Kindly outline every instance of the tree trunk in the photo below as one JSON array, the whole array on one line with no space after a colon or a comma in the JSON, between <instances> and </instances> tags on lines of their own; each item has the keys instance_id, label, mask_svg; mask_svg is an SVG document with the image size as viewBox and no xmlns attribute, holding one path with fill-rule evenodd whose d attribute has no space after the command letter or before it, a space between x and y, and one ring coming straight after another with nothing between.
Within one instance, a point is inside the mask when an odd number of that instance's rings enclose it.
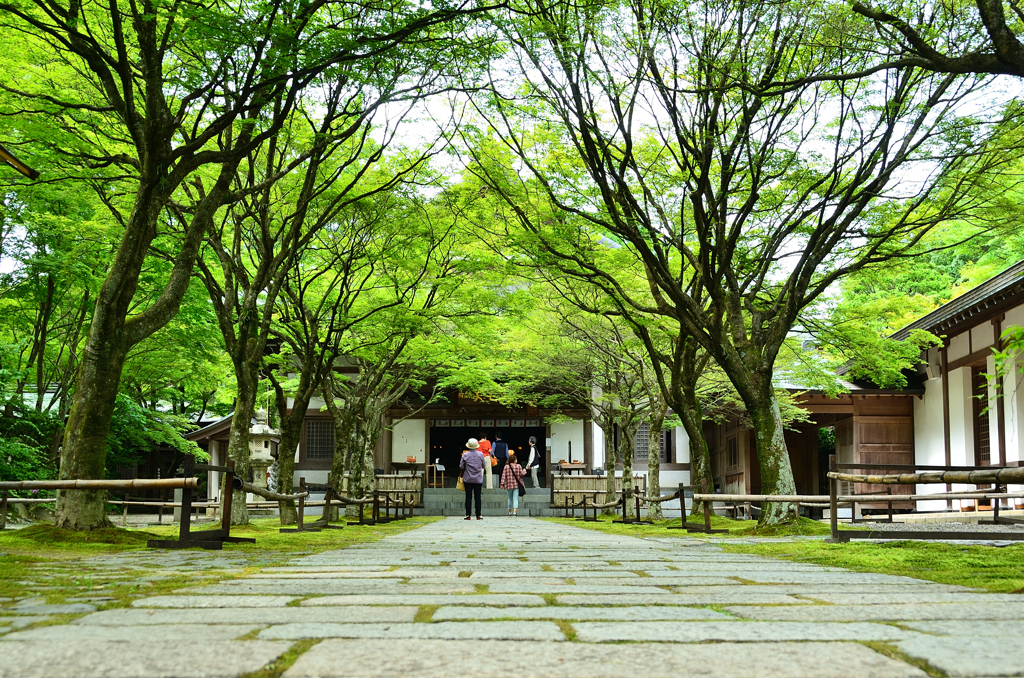
<instances>
[{"instance_id":1,"label":"tree trunk","mask_svg":"<svg viewBox=\"0 0 1024 678\"><path fill-rule=\"evenodd\" d=\"M747 408L753 425L759 462L762 485L761 490L763 494L797 494L789 456L784 437L784 429L777 397L772 389L768 394L760 398L754 403L747 403ZM792 521L797 518L796 507L790 503L763 503L758 522L759 526L774 525Z\"/></svg>"},{"instance_id":2,"label":"tree trunk","mask_svg":"<svg viewBox=\"0 0 1024 678\"><path fill-rule=\"evenodd\" d=\"M281 439L278 448L278 492L285 494L292 494L294 486L295 454L301 439L302 428L308 406L308 401L301 403L296 400L290 413L280 418ZM280 500L279 505L280 525L294 525L297 521L297 512L294 500Z\"/></svg>"},{"instance_id":3,"label":"tree trunk","mask_svg":"<svg viewBox=\"0 0 1024 678\"><path fill-rule=\"evenodd\" d=\"M248 364L235 371L238 384L238 392L229 435L227 457L235 462L235 475L248 480L250 454L249 443L249 432L254 414L258 380L258 368ZM231 525L246 525L249 521L246 503L246 494L244 490L234 490L231 494L232 498L231 511ZM222 493L232 491L222 487Z\"/></svg>"},{"instance_id":4,"label":"tree trunk","mask_svg":"<svg viewBox=\"0 0 1024 678\"><path fill-rule=\"evenodd\" d=\"M160 329L175 316L188 284L205 230L222 201L237 162L222 167L217 182L197 207L165 287L159 297L141 314L128 318L149 248L157 232L157 224L166 196L158 191L167 190L162 158L155 153L146 161L133 209L117 252L97 297L75 384L73 399L66 426L61 458L60 479L102 479L105 472L105 458L112 415L126 356L130 347ZM107 526L103 492L74 490L58 492L56 524L63 529L88 530Z\"/></svg>"},{"instance_id":5,"label":"tree trunk","mask_svg":"<svg viewBox=\"0 0 1024 678\"><path fill-rule=\"evenodd\" d=\"M156 223L161 208L153 185L141 184L136 200L136 204L117 253L97 298L76 381L72 404L66 425L61 457L60 479L102 479L105 474L105 459L112 416L125 360L129 347L125 331L127 315L138 286L141 270L150 244L156 232ZM105 491L58 491L56 513L56 526L63 529L90 530L111 526L105 514Z\"/></svg>"},{"instance_id":6,"label":"tree trunk","mask_svg":"<svg viewBox=\"0 0 1024 678\"><path fill-rule=\"evenodd\" d=\"M71 408L64 432L59 479L101 479L105 477L105 462L110 426L127 348L122 337L113 332L114 338L107 339L104 332L97 326L91 333L83 354ZM59 490L57 494L56 526L61 529L78 530L93 530L112 526L106 516L105 507L106 491Z\"/></svg>"},{"instance_id":7,"label":"tree trunk","mask_svg":"<svg viewBox=\"0 0 1024 678\"><path fill-rule=\"evenodd\" d=\"M695 488L700 487L702 480L706 480L708 488L713 488L714 484L709 451L703 432L702 422L703 418L702 407L692 391L684 391L685 405L678 413L689 438L689 447L691 470L691 479L690 484ZM703 503L693 500L691 508L691 515L703 516Z\"/></svg>"},{"instance_id":8,"label":"tree trunk","mask_svg":"<svg viewBox=\"0 0 1024 678\"><path fill-rule=\"evenodd\" d=\"M652 414L650 418L650 424L648 452L647 496L656 497L661 495L660 478L660 465L661 437L667 408L659 403L652 406ZM651 520L661 520L663 516L660 503L651 503L646 505L648 512L647 517Z\"/></svg>"},{"instance_id":9,"label":"tree trunk","mask_svg":"<svg viewBox=\"0 0 1024 678\"><path fill-rule=\"evenodd\" d=\"M620 424L619 429L619 447L623 468L622 485L623 495L626 499L625 504L625 516L635 516L635 507L631 496L634 490L633 475L633 463L636 425L624 426Z\"/></svg>"},{"instance_id":10,"label":"tree trunk","mask_svg":"<svg viewBox=\"0 0 1024 678\"><path fill-rule=\"evenodd\" d=\"M343 408L339 408L334 400L333 390L331 386L333 380L329 375L323 379L322 394L334 424L335 432L334 440L335 447L328 481L336 491L350 496L354 496L351 471L350 467L352 444L352 418L347 401ZM359 516L356 512L360 507L346 506L346 514L350 516Z\"/></svg>"},{"instance_id":11,"label":"tree trunk","mask_svg":"<svg viewBox=\"0 0 1024 678\"><path fill-rule=\"evenodd\" d=\"M606 422L602 429L604 433L605 462L606 474L605 503L614 500L615 496L615 474L617 458L616 457L616 450L614 442L614 430L612 426ZM614 515L614 509L610 507L603 510L604 515Z\"/></svg>"}]
</instances>

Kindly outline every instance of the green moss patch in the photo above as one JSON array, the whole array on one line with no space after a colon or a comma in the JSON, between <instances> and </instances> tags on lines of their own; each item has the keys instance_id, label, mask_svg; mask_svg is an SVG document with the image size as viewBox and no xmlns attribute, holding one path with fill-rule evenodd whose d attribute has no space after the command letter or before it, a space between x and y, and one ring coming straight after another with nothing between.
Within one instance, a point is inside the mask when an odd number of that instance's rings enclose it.
<instances>
[{"instance_id":1,"label":"green moss patch","mask_svg":"<svg viewBox=\"0 0 1024 678\"><path fill-rule=\"evenodd\" d=\"M879 543L862 542L839 544L827 544L820 541L802 540L798 542L787 542L756 544L721 544L722 549L727 552L752 554L861 571L907 576L941 583L981 588L994 592L1015 593L1024 587L1024 544L1000 547L924 542L899 541Z\"/></svg>"}]
</instances>

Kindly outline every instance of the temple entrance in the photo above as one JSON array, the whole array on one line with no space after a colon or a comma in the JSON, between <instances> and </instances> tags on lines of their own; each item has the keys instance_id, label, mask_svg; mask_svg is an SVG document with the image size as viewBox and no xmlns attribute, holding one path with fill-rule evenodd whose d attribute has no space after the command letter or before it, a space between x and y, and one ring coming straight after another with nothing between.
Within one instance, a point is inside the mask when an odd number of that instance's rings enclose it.
<instances>
[{"instance_id":1,"label":"temple entrance","mask_svg":"<svg viewBox=\"0 0 1024 678\"><path fill-rule=\"evenodd\" d=\"M436 426L435 421L431 421L430 434L430 461L438 460L446 467L449 480L448 484L453 486L458 475L459 460L469 438L478 438L481 433L480 427L457 426ZM501 428L502 440L507 443L511 452L515 452L521 463L525 467L529 451L528 439L531 435L537 438L536 448L541 457L540 470L538 476L541 486L545 486L548 463L545 452L545 441L546 429L543 425ZM490 434L489 438L493 440L494 429L483 429ZM531 484L527 481L527 488Z\"/></svg>"}]
</instances>

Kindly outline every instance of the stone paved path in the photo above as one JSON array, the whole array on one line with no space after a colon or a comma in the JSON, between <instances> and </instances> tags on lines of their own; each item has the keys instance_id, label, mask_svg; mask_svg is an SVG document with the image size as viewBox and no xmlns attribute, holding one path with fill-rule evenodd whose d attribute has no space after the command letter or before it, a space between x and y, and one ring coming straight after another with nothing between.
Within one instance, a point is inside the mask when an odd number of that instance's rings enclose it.
<instances>
[{"instance_id":1,"label":"stone paved path","mask_svg":"<svg viewBox=\"0 0 1024 678\"><path fill-rule=\"evenodd\" d=\"M187 589L180 594L138 598L132 608L92 612L67 624L19 630L19 620L61 613L39 603L0 608L0 678L69 676L114 678L231 677L267 667L299 641L314 642L284 674L284 678L471 677L546 676L563 678L717 676L925 676L923 671L905 660L923 659L949 676L1024 676L1024 643L1005 641L1024 634L1024 599L917 580L730 554L697 539L636 540L525 518L478 521L448 519L371 544L297 558L246 577ZM167 554L198 569L197 561L223 562L224 554Z\"/></svg>"}]
</instances>

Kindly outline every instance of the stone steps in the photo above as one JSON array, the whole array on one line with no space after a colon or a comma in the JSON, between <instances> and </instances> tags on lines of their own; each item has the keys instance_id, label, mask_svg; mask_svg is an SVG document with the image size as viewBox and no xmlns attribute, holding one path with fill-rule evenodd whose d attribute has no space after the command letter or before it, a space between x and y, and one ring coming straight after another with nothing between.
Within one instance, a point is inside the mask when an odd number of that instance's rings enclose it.
<instances>
[{"instance_id":1,"label":"stone steps","mask_svg":"<svg viewBox=\"0 0 1024 678\"><path fill-rule=\"evenodd\" d=\"M465 516L465 493L453 488L443 489L429 489L425 491L423 508L417 509L416 513L429 516ZM519 514L525 516L547 516L562 515L562 511L555 512L549 507L550 491L543 488L527 488L527 494L519 498ZM481 508L483 516L507 516L507 490L490 488L481 490Z\"/></svg>"}]
</instances>

